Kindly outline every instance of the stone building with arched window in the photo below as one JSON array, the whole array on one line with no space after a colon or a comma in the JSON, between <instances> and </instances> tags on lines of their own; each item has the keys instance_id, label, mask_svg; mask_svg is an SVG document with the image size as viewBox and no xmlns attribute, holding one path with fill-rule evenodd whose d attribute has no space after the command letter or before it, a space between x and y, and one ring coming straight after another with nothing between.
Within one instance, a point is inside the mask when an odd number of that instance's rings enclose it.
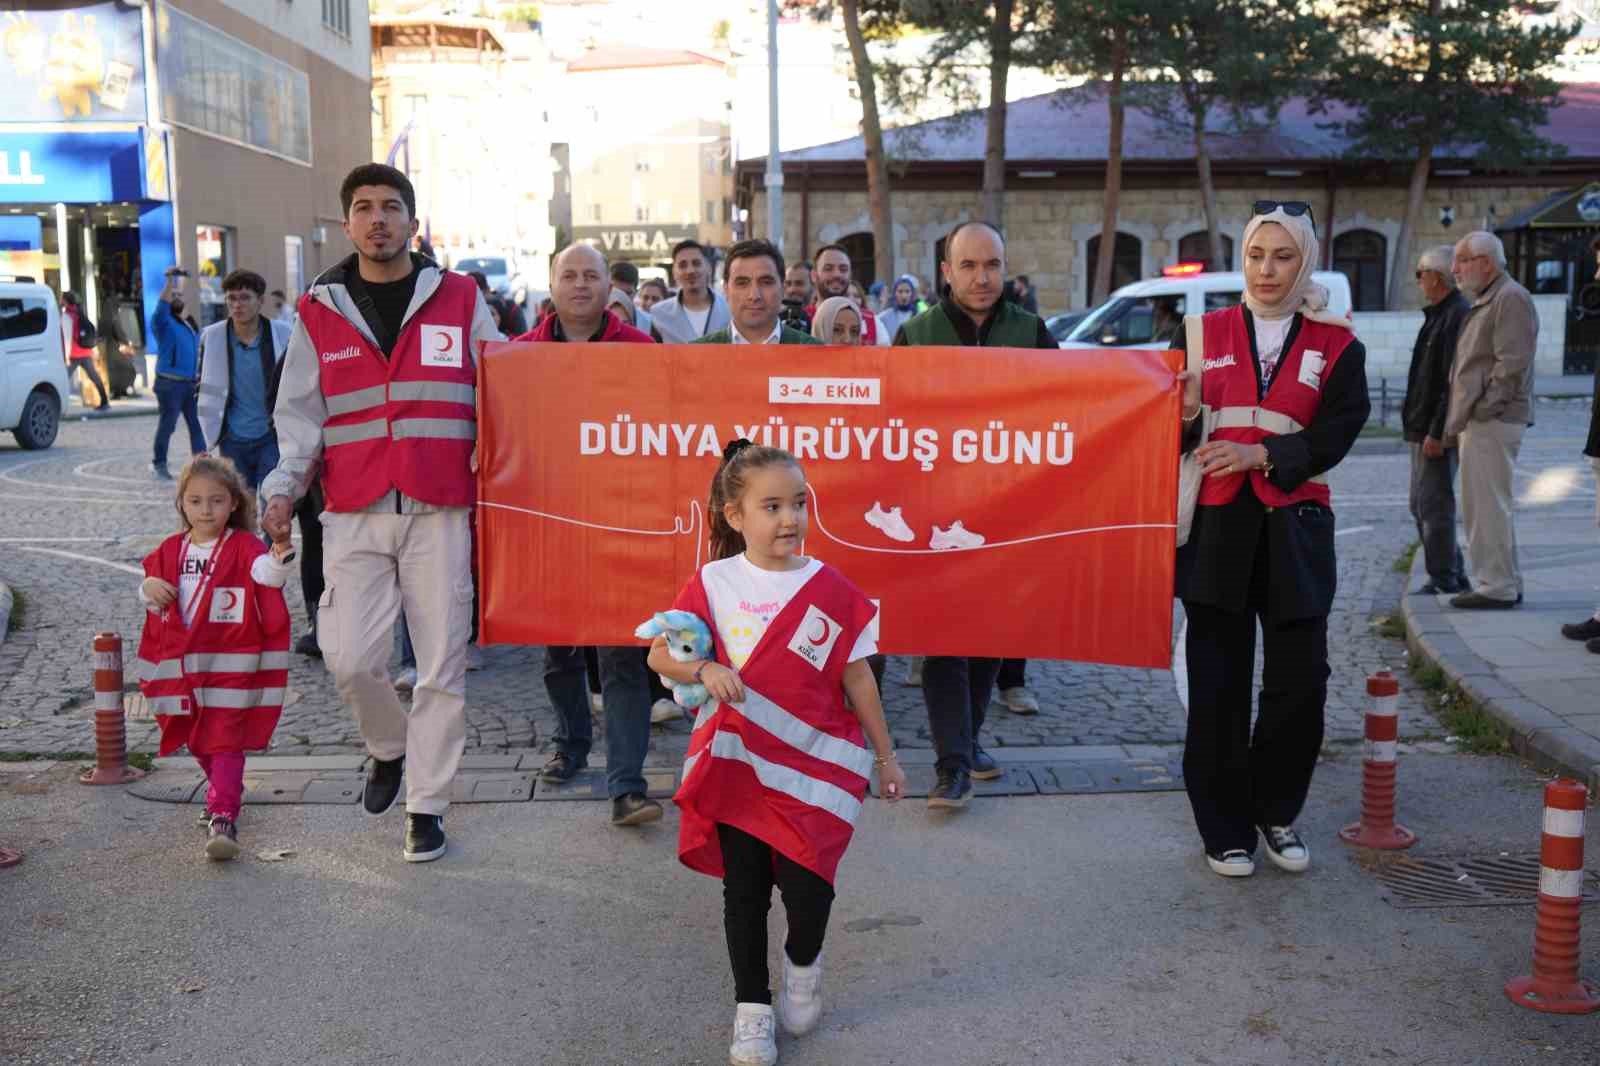
<instances>
[{"instance_id":1,"label":"stone building with arched window","mask_svg":"<svg viewBox=\"0 0 1600 1066\"><path fill-rule=\"evenodd\" d=\"M1305 100L1295 99L1265 128L1233 133L1220 113L1208 138L1215 178L1223 259L1236 270L1243 252L1236 246L1256 198L1305 200L1313 206L1325 268L1347 273L1358 311L1413 310L1421 301L1409 283L1400 307L1386 307L1386 288L1395 271L1409 279L1416 263L1393 263L1406 195L1410 163L1349 158L1343 141L1325 125L1340 116L1312 114ZM1008 107L1005 218L1010 272L1029 274L1046 315L1087 306L1100 242L1108 115L1101 88L1092 85L1012 102ZM1493 228L1561 194L1600 178L1600 85L1568 84L1543 133L1566 150L1560 158L1514 170L1484 168L1469 156L1436 156L1412 252L1454 241L1473 228ZM1143 109L1126 111L1123 189L1114 250L1113 284L1149 277L1179 260L1206 259L1209 245L1190 134ZM896 272L934 278L941 238L956 222L977 217L984 151L982 111L957 114L886 133L891 178ZM839 242L853 249L857 277L873 280L873 238L867 200L863 142L859 137L783 153L785 248L790 258L803 258L822 243ZM738 164L737 194L753 236L765 236L764 158Z\"/></svg>"}]
</instances>

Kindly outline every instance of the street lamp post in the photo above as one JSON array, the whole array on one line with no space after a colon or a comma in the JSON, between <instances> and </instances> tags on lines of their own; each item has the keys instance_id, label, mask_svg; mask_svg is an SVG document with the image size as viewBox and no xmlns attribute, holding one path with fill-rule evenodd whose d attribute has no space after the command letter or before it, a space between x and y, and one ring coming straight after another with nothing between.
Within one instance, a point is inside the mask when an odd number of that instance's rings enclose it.
<instances>
[{"instance_id":1,"label":"street lamp post","mask_svg":"<svg viewBox=\"0 0 1600 1066\"><path fill-rule=\"evenodd\" d=\"M778 26L778 0L768 0L769 108L769 146L765 174L765 187L767 195L767 223L768 237L781 251L783 247L783 179L779 146L779 110L777 30Z\"/></svg>"}]
</instances>

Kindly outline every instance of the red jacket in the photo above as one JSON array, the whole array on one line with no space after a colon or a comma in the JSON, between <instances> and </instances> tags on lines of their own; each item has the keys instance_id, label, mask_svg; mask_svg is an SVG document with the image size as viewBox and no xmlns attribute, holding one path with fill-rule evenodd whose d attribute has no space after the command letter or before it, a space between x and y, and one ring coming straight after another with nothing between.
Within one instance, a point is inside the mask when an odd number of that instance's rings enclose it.
<instances>
[{"instance_id":1,"label":"red jacket","mask_svg":"<svg viewBox=\"0 0 1600 1066\"><path fill-rule=\"evenodd\" d=\"M472 343L477 287L468 276L446 272L429 298L404 325L388 359L346 317L307 294L298 304L302 322L318 356L321 388L329 412L322 428L322 484L330 512L358 512L394 488L411 498L442 507L470 507L475 501L475 479L468 466L476 440L476 361Z\"/></svg>"},{"instance_id":2,"label":"red jacket","mask_svg":"<svg viewBox=\"0 0 1600 1066\"><path fill-rule=\"evenodd\" d=\"M1217 423L1209 438L1256 445L1270 436L1297 433L1314 420L1322 398L1321 386L1355 337L1348 328L1302 318L1291 348L1282 354L1264 397L1258 390L1256 368L1242 304L1204 314L1203 404L1216 413ZM1260 469L1242 473L1204 478L1196 504L1207 506L1227 504L1237 496L1247 477L1257 498L1268 507L1281 507L1308 501L1331 507L1331 496L1326 479L1319 474L1286 493L1272 484Z\"/></svg>"},{"instance_id":3,"label":"red jacket","mask_svg":"<svg viewBox=\"0 0 1600 1066\"><path fill-rule=\"evenodd\" d=\"M840 573L824 563L775 618L740 671L747 697L741 707L714 701L702 707L692 733L675 802L680 808L679 858L688 868L720 878L724 872L716 823L726 823L747 832L832 884L866 794L873 761L857 719L844 703L843 675L858 637L877 613L871 601ZM716 632L704 586L698 573L680 593L672 607L697 613ZM731 667L724 649L717 643L717 661Z\"/></svg>"},{"instance_id":4,"label":"red jacket","mask_svg":"<svg viewBox=\"0 0 1600 1066\"><path fill-rule=\"evenodd\" d=\"M655 343L651 336L621 321L619 317L607 310L604 316L600 342L643 343ZM544 317L530 330L514 338L518 342L554 342L561 339L554 335L559 316L553 313Z\"/></svg>"},{"instance_id":5,"label":"red jacket","mask_svg":"<svg viewBox=\"0 0 1600 1066\"><path fill-rule=\"evenodd\" d=\"M214 550L192 627L184 626L180 606L176 602L158 613L148 610L139 646L137 669L140 688L157 717L161 732L160 755L166 755L187 744L196 755L266 749L282 709L289 659L290 618L281 589L258 585L250 576L252 562L266 550L257 538L233 529ZM160 578L177 587L187 534L174 534L143 560L146 575Z\"/></svg>"}]
</instances>

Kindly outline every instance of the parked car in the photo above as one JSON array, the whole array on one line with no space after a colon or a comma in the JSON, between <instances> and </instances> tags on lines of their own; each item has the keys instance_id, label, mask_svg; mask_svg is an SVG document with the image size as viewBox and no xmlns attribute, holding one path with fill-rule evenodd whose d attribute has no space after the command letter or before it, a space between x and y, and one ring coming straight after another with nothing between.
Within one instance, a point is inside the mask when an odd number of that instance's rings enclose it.
<instances>
[{"instance_id":1,"label":"parked car","mask_svg":"<svg viewBox=\"0 0 1600 1066\"><path fill-rule=\"evenodd\" d=\"M51 289L28 278L0 278L0 430L10 430L22 448L30 450L49 448L58 434L61 413L70 393L57 298Z\"/></svg>"},{"instance_id":2,"label":"parked car","mask_svg":"<svg viewBox=\"0 0 1600 1066\"><path fill-rule=\"evenodd\" d=\"M510 283L515 271L515 263L508 257L495 255L463 257L455 262L451 269L461 273L482 272L486 277L490 290L495 293L503 294L509 291Z\"/></svg>"},{"instance_id":3,"label":"parked car","mask_svg":"<svg viewBox=\"0 0 1600 1066\"><path fill-rule=\"evenodd\" d=\"M1241 302L1244 288L1243 272L1198 272L1181 263L1177 268L1167 268L1162 277L1133 283L1117 290L1102 304L1093 310L1061 342L1062 347L1079 348L1107 347L1161 349L1173 341L1172 322L1181 323L1183 315L1209 312ZM1311 279L1329 289L1329 309L1337 314L1349 314L1353 305L1347 276L1340 272L1316 271Z\"/></svg>"},{"instance_id":4,"label":"parked car","mask_svg":"<svg viewBox=\"0 0 1600 1066\"><path fill-rule=\"evenodd\" d=\"M1046 328L1058 343L1064 341L1070 333L1090 312L1085 310L1064 313L1049 317L1045 322Z\"/></svg>"}]
</instances>

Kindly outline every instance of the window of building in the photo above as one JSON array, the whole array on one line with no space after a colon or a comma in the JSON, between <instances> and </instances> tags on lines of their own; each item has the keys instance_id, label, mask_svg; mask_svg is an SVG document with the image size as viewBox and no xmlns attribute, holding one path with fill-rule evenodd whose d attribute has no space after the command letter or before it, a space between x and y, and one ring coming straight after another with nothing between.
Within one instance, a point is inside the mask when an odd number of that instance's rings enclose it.
<instances>
[{"instance_id":1,"label":"window of building","mask_svg":"<svg viewBox=\"0 0 1600 1066\"><path fill-rule=\"evenodd\" d=\"M635 221L640 222L646 222L650 221L650 210L648 205L644 203L639 203L635 205Z\"/></svg>"},{"instance_id":2,"label":"window of building","mask_svg":"<svg viewBox=\"0 0 1600 1066\"><path fill-rule=\"evenodd\" d=\"M349 37L351 31L350 0L322 0L321 4L323 25L345 37Z\"/></svg>"},{"instance_id":3,"label":"window of building","mask_svg":"<svg viewBox=\"0 0 1600 1066\"><path fill-rule=\"evenodd\" d=\"M709 223L715 223L717 220L716 201L712 200L705 200L704 222Z\"/></svg>"},{"instance_id":4,"label":"window of building","mask_svg":"<svg viewBox=\"0 0 1600 1066\"><path fill-rule=\"evenodd\" d=\"M259 50L164 2L156 19L156 49L162 112L166 120L194 131L309 165L312 157L308 74Z\"/></svg>"},{"instance_id":5,"label":"window of building","mask_svg":"<svg viewBox=\"0 0 1600 1066\"><path fill-rule=\"evenodd\" d=\"M1112 291L1138 280L1142 273L1142 243L1136 236L1118 231L1115 240L1110 287ZM1086 303L1089 297L1087 293L1092 290L1097 270L1100 247L1100 236L1094 236L1087 243Z\"/></svg>"},{"instance_id":6,"label":"window of building","mask_svg":"<svg viewBox=\"0 0 1600 1066\"><path fill-rule=\"evenodd\" d=\"M304 264L303 241L301 237L296 235L289 235L284 237L285 263L285 292L290 302L296 300L304 289Z\"/></svg>"},{"instance_id":7,"label":"window of building","mask_svg":"<svg viewBox=\"0 0 1600 1066\"><path fill-rule=\"evenodd\" d=\"M1382 311L1386 303L1386 265L1387 243L1383 235L1370 230L1352 230L1335 237L1333 245L1333 268L1347 276L1350 285L1354 311Z\"/></svg>"},{"instance_id":8,"label":"window of building","mask_svg":"<svg viewBox=\"0 0 1600 1066\"><path fill-rule=\"evenodd\" d=\"M1179 262L1201 262L1211 264L1209 234L1204 229L1186 235L1179 240L1177 257ZM1234 270L1234 240L1229 236L1221 233L1220 238L1222 249L1222 270Z\"/></svg>"},{"instance_id":9,"label":"window of building","mask_svg":"<svg viewBox=\"0 0 1600 1066\"><path fill-rule=\"evenodd\" d=\"M602 206L598 203L593 203L589 205L590 222L599 223L602 218Z\"/></svg>"},{"instance_id":10,"label":"window of building","mask_svg":"<svg viewBox=\"0 0 1600 1066\"><path fill-rule=\"evenodd\" d=\"M199 268L197 274L200 307L198 317L202 327L221 320L225 314L225 302L221 287L222 281L234 267L236 236L231 228L206 224L196 225L196 239Z\"/></svg>"}]
</instances>

